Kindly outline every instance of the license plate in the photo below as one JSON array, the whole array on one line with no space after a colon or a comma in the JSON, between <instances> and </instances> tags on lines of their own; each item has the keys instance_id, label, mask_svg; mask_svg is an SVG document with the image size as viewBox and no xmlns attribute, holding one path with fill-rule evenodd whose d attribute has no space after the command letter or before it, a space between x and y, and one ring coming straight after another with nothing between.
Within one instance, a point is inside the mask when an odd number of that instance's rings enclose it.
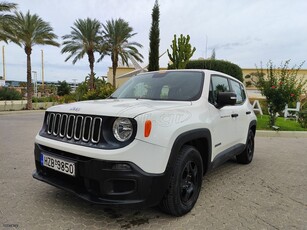
<instances>
[{"instance_id":1,"label":"license plate","mask_svg":"<svg viewBox=\"0 0 307 230\"><path fill-rule=\"evenodd\" d=\"M66 174L73 176L75 176L75 163L73 162L61 159L58 158L50 155L44 154L46 153L41 153L41 165Z\"/></svg>"}]
</instances>

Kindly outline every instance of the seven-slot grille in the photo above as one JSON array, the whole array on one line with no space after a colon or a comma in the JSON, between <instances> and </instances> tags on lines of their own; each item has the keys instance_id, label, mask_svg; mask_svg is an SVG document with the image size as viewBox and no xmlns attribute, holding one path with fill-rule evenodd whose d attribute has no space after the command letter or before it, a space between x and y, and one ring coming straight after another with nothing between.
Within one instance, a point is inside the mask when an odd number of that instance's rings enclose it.
<instances>
[{"instance_id":1,"label":"seven-slot grille","mask_svg":"<svg viewBox=\"0 0 307 230\"><path fill-rule=\"evenodd\" d=\"M102 131L102 125L103 121L101 117L97 117L86 115L63 114L59 113L48 113L46 119L46 134L62 139L66 138L69 140L88 142L95 144L99 143L101 139Z\"/></svg>"}]
</instances>

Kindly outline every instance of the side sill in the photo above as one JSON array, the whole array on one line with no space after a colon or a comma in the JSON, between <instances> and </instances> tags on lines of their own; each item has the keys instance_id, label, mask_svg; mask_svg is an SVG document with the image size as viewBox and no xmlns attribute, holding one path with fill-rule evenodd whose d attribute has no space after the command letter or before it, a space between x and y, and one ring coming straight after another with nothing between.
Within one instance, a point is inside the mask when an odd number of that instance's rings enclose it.
<instances>
[{"instance_id":1,"label":"side sill","mask_svg":"<svg viewBox=\"0 0 307 230\"><path fill-rule=\"evenodd\" d=\"M211 164L210 169L213 169L217 167L233 157L241 153L245 148L245 144L237 144L227 149L220 153L216 156Z\"/></svg>"}]
</instances>

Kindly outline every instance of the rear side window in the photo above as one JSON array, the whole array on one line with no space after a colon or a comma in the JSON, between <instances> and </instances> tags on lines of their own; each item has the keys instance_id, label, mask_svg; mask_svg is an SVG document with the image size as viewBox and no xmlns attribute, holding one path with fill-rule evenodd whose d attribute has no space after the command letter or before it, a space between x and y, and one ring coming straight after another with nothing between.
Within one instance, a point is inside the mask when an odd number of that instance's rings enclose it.
<instances>
[{"instance_id":1,"label":"rear side window","mask_svg":"<svg viewBox=\"0 0 307 230\"><path fill-rule=\"evenodd\" d=\"M246 97L243 86L238 82L231 80L230 81L231 87L233 92L237 93L236 94L237 99L236 104L241 104L245 101Z\"/></svg>"}]
</instances>

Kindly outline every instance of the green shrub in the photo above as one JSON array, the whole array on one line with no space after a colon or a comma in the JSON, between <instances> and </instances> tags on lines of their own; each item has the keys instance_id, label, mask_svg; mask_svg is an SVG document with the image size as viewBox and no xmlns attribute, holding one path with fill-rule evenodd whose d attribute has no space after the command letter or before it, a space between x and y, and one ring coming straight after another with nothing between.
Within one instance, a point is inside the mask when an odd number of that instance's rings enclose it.
<instances>
[{"instance_id":1,"label":"green shrub","mask_svg":"<svg viewBox=\"0 0 307 230\"><path fill-rule=\"evenodd\" d=\"M95 89L94 90L90 90L85 93L82 98L84 100L91 100L100 99L104 99L108 97L113 93L115 89L114 88L111 84L107 83L106 83L102 85L101 85Z\"/></svg>"},{"instance_id":2,"label":"green shrub","mask_svg":"<svg viewBox=\"0 0 307 230\"><path fill-rule=\"evenodd\" d=\"M51 95L53 96L43 97L33 97L32 100L33 103L37 103L44 102L44 103L49 102L57 102L57 101L59 97L60 96Z\"/></svg>"},{"instance_id":3,"label":"green shrub","mask_svg":"<svg viewBox=\"0 0 307 230\"><path fill-rule=\"evenodd\" d=\"M0 100L21 100L22 98L22 97L21 93L16 90L12 88L2 87L0 87Z\"/></svg>"},{"instance_id":4,"label":"green shrub","mask_svg":"<svg viewBox=\"0 0 307 230\"><path fill-rule=\"evenodd\" d=\"M64 80L65 81L58 81L58 87L57 92L58 96L62 96L67 95L70 93L71 89L70 85Z\"/></svg>"},{"instance_id":5,"label":"green shrub","mask_svg":"<svg viewBox=\"0 0 307 230\"><path fill-rule=\"evenodd\" d=\"M56 101L58 104L71 103L78 101L76 99L76 93L69 93L71 94L67 94L63 96L58 96Z\"/></svg>"},{"instance_id":6,"label":"green shrub","mask_svg":"<svg viewBox=\"0 0 307 230\"><path fill-rule=\"evenodd\" d=\"M307 128L307 110L302 110L304 111L300 111L298 115L299 116L298 120L302 128Z\"/></svg>"},{"instance_id":7,"label":"green shrub","mask_svg":"<svg viewBox=\"0 0 307 230\"><path fill-rule=\"evenodd\" d=\"M267 68L266 71L262 69L257 68L257 72L255 75L256 79L252 81L254 81L256 86L261 92L261 94L265 96L267 100L270 118L270 122L269 126L272 127L275 125L276 115L277 113L281 114L287 104L294 103L298 101L304 90L305 85L307 85L307 80L301 79L297 77L297 74L303 64L296 66L296 65L291 68L289 67L290 59L282 63L278 69L270 60L267 64Z\"/></svg>"},{"instance_id":8,"label":"green shrub","mask_svg":"<svg viewBox=\"0 0 307 230\"><path fill-rule=\"evenodd\" d=\"M110 83L106 83L105 81L98 81L93 85L95 85L95 89L91 90L89 90L88 86L87 81L84 81L77 87L76 92L77 93L73 94L76 101L88 100L103 99L107 98L108 97L113 93L115 89Z\"/></svg>"},{"instance_id":9,"label":"green shrub","mask_svg":"<svg viewBox=\"0 0 307 230\"><path fill-rule=\"evenodd\" d=\"M206 60L192 60L188 62L185 68L188 69L205 69L217 71L227 74L243 82L243 76L242 69L237 65L227 61L221 60L216 60L208 59Z\"/></svg>"}]
</instances>

